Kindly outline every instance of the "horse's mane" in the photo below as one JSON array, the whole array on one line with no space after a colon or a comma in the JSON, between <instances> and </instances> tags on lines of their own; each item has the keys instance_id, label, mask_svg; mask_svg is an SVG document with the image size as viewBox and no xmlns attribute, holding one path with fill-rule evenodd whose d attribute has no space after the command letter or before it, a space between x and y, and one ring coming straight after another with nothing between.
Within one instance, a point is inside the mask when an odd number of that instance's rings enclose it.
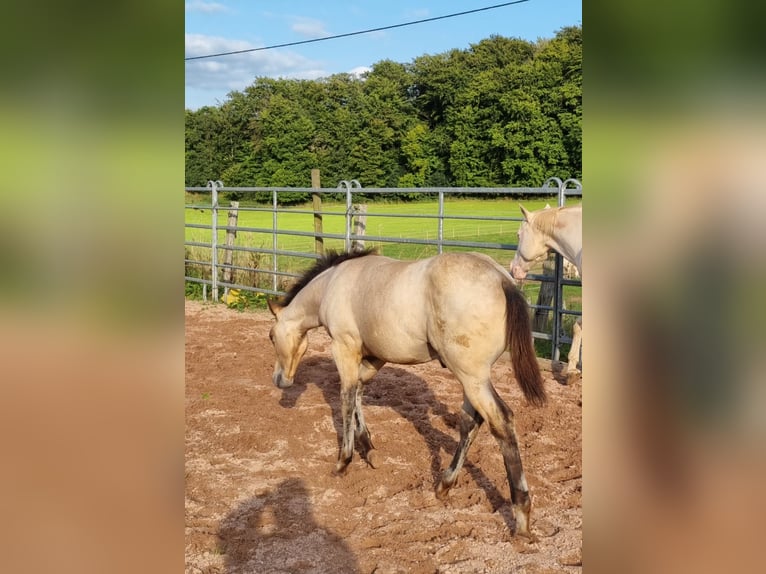
<instances>
[{"instance_id":1,"label":"horse's mane","mask_svg":"<svg viewBox=\"0 0 766 574\"><path fill-rule=\"evenodd\" d=\"M314 265L301 276L282 299L280 303L284 308L293 300L298 293L320 274L328 269L339 265L347 260L354 259L377 253L376 248L368 248L360 251L346 252L337 252L334 250L327 250L324 255L319 258Z\"/></svg>"},{"instance_id":2,"label":"horse's mane","mask_svg":"<svg viewBox=\"0 0 766 574\"><path fill-rule=\"evenodd\" d=\"M552 237L554 233L557 218L560 207L545 209L536 212L533 223L535 228L547 236Z\"/></svg>"},{"instance_id":3,"label":"horse's mane","mask_svg":"<svg viewBox=\"0 0 766 574\"><path fill-rule=\"evenodd\" d=\"M581 204L579 205L550 208L548 208L534 212L535 216L533 222L534 228L549 237L553 237L554 235L557 219L561 212L572 212L582 208Z\"/></svg>"}]
</instances>

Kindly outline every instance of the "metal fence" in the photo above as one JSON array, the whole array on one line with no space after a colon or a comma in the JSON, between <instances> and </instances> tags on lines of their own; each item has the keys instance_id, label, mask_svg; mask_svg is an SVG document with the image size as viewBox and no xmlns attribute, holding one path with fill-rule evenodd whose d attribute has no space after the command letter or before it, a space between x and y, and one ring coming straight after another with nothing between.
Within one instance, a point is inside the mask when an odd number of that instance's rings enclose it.
<instances>
[{"instance_id":1,"label":"metal fence","mask_svg":"<svg viewBox=\"0 0 766 574\"><path fill-rule=\"evenodd\" d=\"M582 197L582 186L578 180L551 177L540 188L363 188L357 180L341 181L336 188L225 187L221 181L209 181L207 187L186 187L185 192L209 197L209 201L186 204L185 281L202 285L202 295L219 301L222 289L225 299L231 290L260 293L266 296L282 296L291 282L315 261L325 249L350 250L366 243L376 245L386 254L402 259L418 258L450 250L482 250L507 267L517 247L515 234L510 231L522 220L515 205L505 214L447 213L453 208L461 209L465 202L450 202L452 198L510 197L539 196L555 198L558 206L564 206L569 197ZM555 282L553 305L538 305L530 300L531 308L554 313L550 332L533 331L535 338L552 341L552 359L559 360L561 343L571 343L571 338L560 331L564 315L581 315L579 311L563 309L564 286L581 286L581 281L563 278L563 259L556 255L554 276L529 274L526 281ZM376 195L389 201L414 193L436 199L436 213L427 213L420 202L407 204L410 208L395 213L375 211L373 202L367 206L363 202ZM225 206L220 203L221 194L244 196L255 193L270 196L270 205L256 204L241 206L237 200ZM310 207L289 208L281 205L280 196L297 193L311 194L314 200ZM371 221L380 221L396 219L402 232L397 236L376 233ZM460 239L459 227L476 226L467 240ZM256 226L242 225L239 216L246 216L260 223ZM219 219L228 215L225 225ZM482 235L487 235L488 241L481 241ZM234 254L239 254L240 261L235 261ZM328 196L336 200L327 203Z\"/></svg>"}]
</instances>

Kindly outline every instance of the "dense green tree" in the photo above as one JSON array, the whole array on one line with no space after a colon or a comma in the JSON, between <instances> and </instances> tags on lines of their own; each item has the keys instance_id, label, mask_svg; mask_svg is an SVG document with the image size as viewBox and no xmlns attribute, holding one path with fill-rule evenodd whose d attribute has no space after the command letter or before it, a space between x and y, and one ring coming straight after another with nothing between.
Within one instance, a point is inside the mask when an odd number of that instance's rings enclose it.
<instances>
[{"instance_id":1,"label":"dense green tree","mask_svg":"<svg viewBox=\"0 0 766 574\"><path fill-rule=\"evenodd\" d=\"M186 110L185 115L185 177L186 185L196 187L205 186L209 180L220 179L222 159L220 153L220 131L224 122L220 108L206 106L194 112Z\"/></svg>"},{"instance_id":2,"label":"dense green tree","mask_svg":"<svg viewBox=\"0 0 766 574\"><path fill-rule=\"evenodd\" d=\"M581 177L582 55L582 27L566 27L553 38L529 42L495 35L465 49L418 57L407 65L383 59L362 77L339 74L313 81L259 78L241 92L231 92L223 105L186 112L186 185L204 185L209 179L221 179L226 185L308 187L311 168L321 169L323 187L333 187L341 180L357 179L366 187L492 186L539 186L548 176ZM308 196L298 193L291 201L302 201Z\"/></svg>"}]
</instances>

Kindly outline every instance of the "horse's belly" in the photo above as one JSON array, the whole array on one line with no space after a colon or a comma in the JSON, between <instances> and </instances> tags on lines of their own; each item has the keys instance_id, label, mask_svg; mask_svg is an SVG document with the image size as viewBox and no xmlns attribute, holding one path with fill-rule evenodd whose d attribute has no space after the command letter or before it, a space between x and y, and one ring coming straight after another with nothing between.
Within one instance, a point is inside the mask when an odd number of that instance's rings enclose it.
<instances>
[{"instance_id":1,"label":"horse's belly","mask_svg":"<svg viewBox=\"0 0 766 574\"><path fill-rule=\"evenodd\" d=\"M371 355L391 363L402 364L415 364L427 362L437 357L426 338L403 332L396 332L390 331L384 332L373 330L362 336L365 354Z\"/></svg>"}]
</instances>

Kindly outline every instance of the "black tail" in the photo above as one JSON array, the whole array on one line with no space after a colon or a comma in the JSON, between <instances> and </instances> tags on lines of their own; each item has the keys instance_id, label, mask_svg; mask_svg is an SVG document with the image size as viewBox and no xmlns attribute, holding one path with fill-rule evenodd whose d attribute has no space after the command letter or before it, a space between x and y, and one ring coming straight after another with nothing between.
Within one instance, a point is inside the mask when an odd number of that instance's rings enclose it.
<instances>
[{"instance_id":1,"label":"black tail","mask_svg":"<svg viewBox=\"0 0 766 574\"><path fill-rule=\"evenodd\" d=\"M547 400L545 389L533 345L528 306L522 294L509 282L504 282L503 287L506 298L506 319L511 359L515 377L526 399L535 406L543 406Z\"/></svg>"}]
</instances>

